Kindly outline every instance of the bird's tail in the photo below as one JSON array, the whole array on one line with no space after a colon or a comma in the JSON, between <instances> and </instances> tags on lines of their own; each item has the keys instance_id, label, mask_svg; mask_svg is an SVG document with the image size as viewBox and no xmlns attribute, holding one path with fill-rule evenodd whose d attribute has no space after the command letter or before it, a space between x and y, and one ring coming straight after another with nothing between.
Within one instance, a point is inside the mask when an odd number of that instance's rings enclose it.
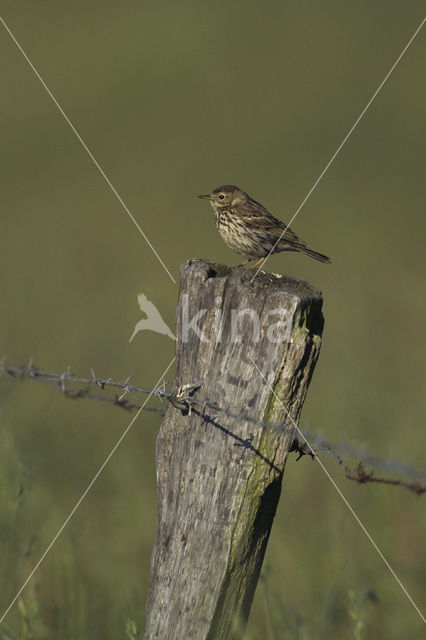
<instances>
[{"instance_id":1,"label":"bird's tail","mask_svg":"<svg viewBox=\"0 0 426 640\"><path fill-rule=\"evenodd\" d=\"M331 263L331 259L325 255L305 247L298 247L298 250L307 255L323 263Z\"/></svg>"}]
</instances>

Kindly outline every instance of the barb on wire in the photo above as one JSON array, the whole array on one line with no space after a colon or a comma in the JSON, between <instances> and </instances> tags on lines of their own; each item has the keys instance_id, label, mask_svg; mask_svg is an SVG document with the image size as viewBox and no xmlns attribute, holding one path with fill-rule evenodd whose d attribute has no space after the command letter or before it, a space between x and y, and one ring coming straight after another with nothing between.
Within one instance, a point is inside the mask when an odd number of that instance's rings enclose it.
<instances>
[{"instance_id":1,"label":"barb on wire","mask_svg":"<svg viewBox=\"0 0 426 640\"><path fill-rule=\"evenodd\" d=\"M165 414L165 406L145 406L137 401L136 393L151 394L161 401L165 398L177 409L191 416L192 409L197 409L203 418L207 409L232 420L246 422L285 434L291 434L293 438L290 451L298 454L297 460L306 455L314 459L321 453L326 453L343 469L347 478L360 484L377 483L403 487L419 495L426 492L426 474L418 471L406 464L396 461L373 456L363 449L357 449L346 443L331 444L316 433L304 431L304 435L311 445L298 437L294 427L286 424L287 419L280 423L270 423L260 420L246 411L235 411L228 407L219 406L217 402L195 397L197 392L203 384L201 380L182 385L173 393L167 392L165 380L154 390L130 384L130 376L123 382L115 381L111 378L98 378L92 368L90 378L73 375L69 366L65 373L52 373L41 371L34 366L32 357L27 367L17 367L6 364L6 356L0 359L0 375L5 374L12 379L21 380L27 379L39 381L59 389L70 399L87 399L106 402L127 410L141 409ZM120 396L112 396L96 394L89 391L91 385L98 386L103 392L107 388L119 389L123 391ZM392 477L377 477L374 471L365 471L365 464L377 470L404 477L404 479ZM353 469L343 461L342 456L349 456L358 460L358 464ZM87 389L71 387L74 383L85 384ZM135 402L130 402L125 396L131 396Z\"/></svg>"},{"instance_id":2,"label":"barb on wire","mask_svg":"<svg viewBox=\"0 0 426 640\"><path fill-rule=\"evenodd\" d=\"M346 468L346 477L357 482L362 484L372 482L404 487L419 495L426 492L426 486L421 485L419 482L407 482L399 479L383 478L374 476L374 472L366 472L363 463L359 462L358 466L353 470Z\"/></svg>"}]
</instances>

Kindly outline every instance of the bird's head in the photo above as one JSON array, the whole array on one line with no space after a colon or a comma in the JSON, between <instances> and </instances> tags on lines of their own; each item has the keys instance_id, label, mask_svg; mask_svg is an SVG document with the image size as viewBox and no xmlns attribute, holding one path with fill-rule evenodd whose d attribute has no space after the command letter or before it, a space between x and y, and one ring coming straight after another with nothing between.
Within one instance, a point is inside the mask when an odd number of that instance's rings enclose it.
<instances>
[{"instance_id":1,"label":"bird's head","mask_svg":"<svg viewBox=\"0 0 426 640\"><path fill-rule=\"evenodd\" d=\"M210 194L200 195L198 197L210 200L210 201L214 210L219 210L237 206L247 201L249 197L244 191L233 185L224 185L213 190Z\"/></svg>"}]
</instances>

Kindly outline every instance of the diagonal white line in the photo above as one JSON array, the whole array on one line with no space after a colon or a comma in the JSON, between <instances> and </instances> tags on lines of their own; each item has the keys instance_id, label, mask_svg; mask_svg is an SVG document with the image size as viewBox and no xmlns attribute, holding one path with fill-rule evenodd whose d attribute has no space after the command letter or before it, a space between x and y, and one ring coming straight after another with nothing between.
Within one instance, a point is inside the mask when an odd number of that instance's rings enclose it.
<instances>
[{"instance_id":1,"label":"diagonal white line","mask_svg":"<svg viewBox=\"0 0 426 640\"><path fill-rule=\"evenodd\" d=\"M37 563L3 614L0 619L1 624L21 594L24 589L35 573L74 514L111 458L120 444L123 440L156 389L175 361L175 356L160 377L153 389L146 399L143 404L122 434L90 482L86 489L78 500L54 537L47 547Z\"/></svg>"},{"instance_id":2,"label":"diagonal white line","mask_svg":"<svg viewBox=\"0 0 426 640\"><path fill-rule=\"evenodd\" d=\"M314 455L314 459L317 461L324 472L355 519L375 549L409 600L412 605L420 616L423 622L426 623L426 620L421 611L414 601L389 563L375 542L358 516L322 462L316 454L310 444L306 439L287 409L276 394L273 388L267 380L253 359L249 358L270 390L281 406L297 431L307 444Z\"/></svg>"},{"instance_id":3,"label":"diagonal white line","mask_svg":"<svg viewBox=\"0 0 426 640\"><path fill-rule=\"evenodd\" d=\"M61 106L58 102L49 88L10 29L0 15L0 20L6 30L33 71L71 129L83 147L98 170L101 174L116 197L131 219L167 273L175 285L176 281L142 229L110 180L78 132Z\"/></svg>"},{"instance_id":4,"label":"diagonal white line","mask_svg":"<svg viewBox=\"0 0 426 640\"><path fill-rule=\"evenodd\" d=\"M257 270L251 281L252 283L267 260L273 252L284 235L321 180L360 121L376 97L415 38L421 29L426 19L424 18L403 49L401 53L391 67L380 84L372 95L370 99L353 124L334 153L298 208L290 220L286 227L261 265Z\"/></svg>"}]
</instances>

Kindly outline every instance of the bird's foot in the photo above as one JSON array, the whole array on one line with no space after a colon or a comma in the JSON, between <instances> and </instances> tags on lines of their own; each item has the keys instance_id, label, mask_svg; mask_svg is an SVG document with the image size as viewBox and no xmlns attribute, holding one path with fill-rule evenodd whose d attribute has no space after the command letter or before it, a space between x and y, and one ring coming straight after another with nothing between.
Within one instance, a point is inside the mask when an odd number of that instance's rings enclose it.
<instances>
[{"instance_id":1,"label":"bird's foot","mask_svg":"<svg viewBox=\"0 0 426 640\"><path fill-rule=\"evenodd\" d=\"M260 270L260 267L264 262L266 259L266 257L261 257L251 268L255 269L256 267L257 269L258 265Z\"/></svg>"}]
</instances>

